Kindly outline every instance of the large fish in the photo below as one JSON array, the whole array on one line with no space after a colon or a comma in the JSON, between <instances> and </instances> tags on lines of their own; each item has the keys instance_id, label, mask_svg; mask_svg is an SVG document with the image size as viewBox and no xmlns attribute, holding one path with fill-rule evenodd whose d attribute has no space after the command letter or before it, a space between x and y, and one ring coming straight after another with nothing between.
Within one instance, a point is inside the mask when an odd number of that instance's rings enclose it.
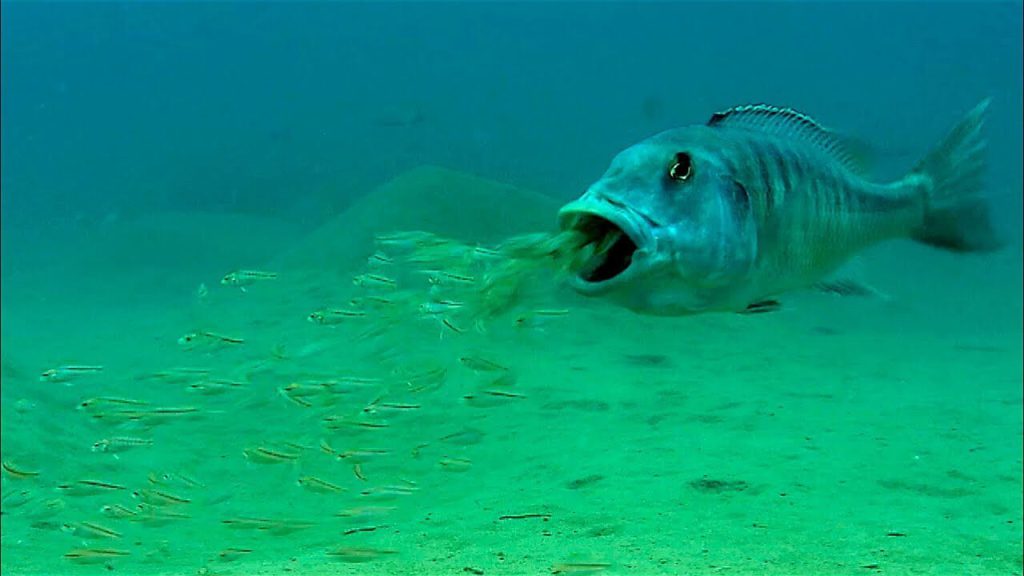
<instances>
[{"instance_id":1,"label":"large fish","mask_svg":"<svg viewBox=\"0 0 1024 576\"><path fill-rule=\"evenodd\" d=\"M765 105L740 106L714 114L706 124L665 131L618 153L604 175L577 200L560 209L559 226L582 240L570 284L583 295L602 296L641 313L678 315L717 311L761 311L773 308L780 294L820 283L857 252L884 240L906 238L955 252L985 252L999 247L982 194L985 143L981 130L988 101L983 101L966 115L947 137L903 178L887 184L869 181L845 141L807 116L793 110Z\"/></svg>"}]
</instances>

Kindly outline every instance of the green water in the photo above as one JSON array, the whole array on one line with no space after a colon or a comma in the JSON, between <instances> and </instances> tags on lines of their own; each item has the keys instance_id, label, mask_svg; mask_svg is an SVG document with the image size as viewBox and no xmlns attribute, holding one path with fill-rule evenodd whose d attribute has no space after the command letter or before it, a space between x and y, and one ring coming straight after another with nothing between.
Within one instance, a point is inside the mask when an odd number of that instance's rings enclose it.
<instances>
[{"instance_id":1,"label":"green water","mask_svg":"<svg viewBox=\"0 0 1024 576\"><path fill-rule=\"evenodd\" d=\"M368 294L351 280L366 271L373 233L420 228L470 243L493 244L512 234L539 231L557 202L454 172L415 172L372 193L317 231L265 219L190 213L158 214L90 229L55 231L48 252L4 252L2 460L30 477L3 476L2 558L4 574L549 574L1021 574L1021 377L1020 246L973 260L900 245L869 255L865 271L885 297L844 299L820 294L794 294L777 314L650 318L570 295L551 276L541 274L512 309L479 322L456 314L458 331L413 311L392 315L369 308L366 316L329 327L309 322L308 314ZM399 261L386 269L410 302L427 302L429 283ZM219 284L223 274L240 268L274 271L279 277L239 289ZM43 370L74 364L103 366L103 370L62 383L39 381ZM186 349L178 339L201 330L245 341L208 349ZM147 442L119 452L96 450L93 444L122 436ZM83 549L118 551L89 565L71 557ZM517 320L538 310L568 310L542 323ZM205 376L175 378L153 374L183 368L209 370ZM137 407L91 401L104 396L146 403ZM82 479L114 486L80 495ZM189 409L159 417L145 411L161 408ZM439 204L440 190L460 211ZM480 358L504 367L480 367Z\"/></svg>"}]
</instances>

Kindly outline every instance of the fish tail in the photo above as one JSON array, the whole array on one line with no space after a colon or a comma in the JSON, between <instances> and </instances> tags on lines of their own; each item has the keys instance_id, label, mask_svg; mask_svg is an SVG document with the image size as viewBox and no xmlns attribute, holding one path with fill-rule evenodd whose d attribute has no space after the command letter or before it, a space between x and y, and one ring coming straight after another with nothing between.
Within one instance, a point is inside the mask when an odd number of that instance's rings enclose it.
<instances>
[{"instance_id":1,"label":"fish tail","mask_svg":"<svg viewBox=\"0 0 1024 576\"><path fill-rule=\"evenodd\" d=\"M912 230L911 238L928 245L956 252L982 252L996 250L1003 245L992 225L988 206L982 194L986 163L985 152L986 142L982 134L985 112L991 100L985 99L972 109L951 131L940 144L922 160L905 180L922 190L924 197L923 221Z\"/></svg>"}]
</instances>

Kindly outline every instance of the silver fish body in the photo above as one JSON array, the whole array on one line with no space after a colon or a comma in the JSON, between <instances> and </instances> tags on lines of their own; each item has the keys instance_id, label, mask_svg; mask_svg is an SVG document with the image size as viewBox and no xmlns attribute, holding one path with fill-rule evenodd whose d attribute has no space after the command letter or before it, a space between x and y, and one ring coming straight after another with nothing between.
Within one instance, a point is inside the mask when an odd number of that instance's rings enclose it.
<instances>
[{"instance_id":1,"label":"silver fish body","mask_svg":"<svg viewBox=\"0 0 1024 576\"><path fill-rule=\"evenodd\" d=\"M604 175L580 197L559 212L560 228L583 235L583 247L575 260L571 285L585 295L608 298L638 312L665 315L754 310L781 294L818 283L860 250L887 239L909 238L947 250L966 252L991 250L999 246L981 193L984 164L981 127L987 100L972 110L948 136L905 177L890 183L876 183L866 178L843 140L806 116L792 110L763 105L743 106L715 114L707 124L666 131L619 152Z\"/></svg>"}]
</instances>

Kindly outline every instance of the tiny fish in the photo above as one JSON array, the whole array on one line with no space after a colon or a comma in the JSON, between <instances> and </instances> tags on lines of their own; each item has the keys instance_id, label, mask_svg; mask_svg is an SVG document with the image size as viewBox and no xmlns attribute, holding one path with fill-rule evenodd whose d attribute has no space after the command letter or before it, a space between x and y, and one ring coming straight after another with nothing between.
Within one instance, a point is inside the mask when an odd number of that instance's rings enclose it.
<instances>
[{"instance_id":1,"label":"tiny fish","mask_svg":"<svg viewBox=\"0 0 1024 576\"><path fill-rule=\"evenodd\" d=\"M149 504L139 504L139 514L128 520L151 527L158 527L185 520L192 518L188 514L174 510L164 506L153 505Z\"/></svg>"},{"instance_id":2,"label":"tiny fish","mask_svg":"<svg viewBox=\"0 0 1024 576\"><path fill-rule=\"evenodd\" d=\"M13 479L17 479L21 480L35 478L39 476L41 472L23 469L9 460L3 460L1 465L4 472Z\"/></svg>"},{"instance_id":3,"label":"tiny fish","mask_svg":"<svg viewBox=\"0 0 1024 576\"><path fill-rule=\"evenodd\" d=\"M192 383L187 386L188 391L207 396L214 396L223 394L229 391L245 388L247 384L242 382L218 379L208 379Z\"/></svg>"},{"instance_id":4,"label":"tiny fish","mask_svg":"<svg viewBox=\"0 0 1024 576\"><path fill-rule=\"evenodd\" d=\"M521 400L526 398L525 395L502 390L482 390L477 393L463 396L463 399L467 406L486 408L501 405L513 400Z\"/></svg>"},{"instance_id":5,"label":"tiny fish","mask_svg":"<svg viewBox=\"0 0 1024 576\"><path fill-rule=\"evenodd\" d=\"M389 528L389 525L376 525L374 526L367 526L348 529L343 531L342 534L343 536L347 536L360 533L368 533Z\"/></svg>"},{"instance_id":6,"label":"tiny fish","mask_svg":"<svg viewBox=\"0 0 1024 576\"><path fill-rule=\"evenodd\" d=\"M367 312L359 310L335 309L325 309L311 312L307 318L313 324L324 325L335 325L355 320L367 318Z\"/></svg>"},{"instance_id":7,"label":"tiny fish","mask_svg":"<svg viewBox=\"0 0 1024 576\"><path fill-rule=\"evenodd\" d=\"M392 451L381 449L357 449L337 453L336 457L340 460L355 464L363 464L390 455Z\"/></svg>"},{"instance_id":8,"label":"tiny fish","mask_svg":"<svg viewBox=\"0 0 1024 576\"><path fill-rule=\"evenodd\" d=\"M361 491L360 495L366 498L374 500L391 500L412 495L419 489L413 485L399 484L397 485L389 485L373 487Z\"/></svg>"},{"instance_id":9,"label":"tiny fish","mask_svg":"<svg viewBox=\"0 0 1024 576\"><path fill-rule=\"evenodd\" d=\"M389 277L377 274L368 273L364 273L353 278L353 284L356 286L366 288L393 290L397 288L397 282L393 279Z\"/></svg>"},{"instance_id":10,"label":"tiny fish","mask_svg":"<svg viewBox=\"0 0 1024 576\"><path fill-rule=\"evenodd\" d=\"M130 551L110 549L84 548L82 549L74 549L64 554L64 558L70 561L80 564L96 564L108 562L113 559L126 557L131 555Z\"/></svg>"},{"instance_id":11,"label":"tiny fish","mask_svg":"<svg viewBox=\"0 0 1024 576\"><path fill-rule=\"evenodd\" d=\"M382 248L391 248L403 250L410 250L414 248L433 245L446 242L446 240L432 233L421 231L396 231L398 232L384 233L375 235L374 239L376 244Z\"/></svg>"},{"instance_id":12,"label":"tiny fish","mask_svg":"<svg viewBox=\"0 0 1024 576\"><path fill-rule=\"evenodd\" d=\"M182 505L190 503L191 499L161 490L146 488L132 492L133 497L147 504L154 506L167 506Z\"/></svg>"},{"instance_id":13,"label":"tiny fish","mask_svg":"<svg viewBox=\"0 0 1024 576\"><path fill-rule=\"evenodd\" d=\"M220 521L230 529L253 530L262 531L277 535L285 535L297 531L310 528L316 525L312 522L298 520L243 517L226 519Z\"/></svg>"},{"instance_id":14,"label":"tiny fish","mask_svg":"<svg viewBox=\"0 0 1024 576\"><path fill-rule=\"evenodd\" d=\"M246 548L229 547L222 550L217 555L219 560L226 562L231 562L247 556L255 550Z\"/></svg>"},{"instance_id":15,"label":"tiny fish","mask_svg":"<svg viewBox=\"0 0 1024 576\"><path fill-rule=\"evenodd\" d=\"M514 323L515 327L523 329L536 329L541 330L553 322L564 318L568 316L569 311L564 309L559 310L536 310L521 315L515 318Z\"/></svg>"},{"instance_id":16,"label":"tiny fish","mask_svg":"<svg viewBox=\"0 0 1024 576\"><path fill-rule=\"evenodd\" d=\"M180 486L189 488L204 487L204 484L190 476L179 472L166 472L162 473L149 473L147 476L148 481L154 485L164 486L168 485L175 486Z\"/></svg>"},{"instance_id":17,"label":"tiny fish","mask_svg":"<svg viewBox=\"0 0 1024 576\"><path fill-rule=\"evenodd\" d=\"M138 515L138 511L119 504L102 505L100 512L104 515L110 518L117 519L132 519Z\"/></svg>"},{"instance_id":18,"label":"tiny fish","mask_svg":"<svg viewBox=\"0 0 1024 576\"><path fill-rule=\"evenodd\" d=\"M379 310L392 307L399 303L398 299L374 294L352 298L348 304L354 308L358 308L372 310Z\"/></svg>"},{"instance_id":19,"label":"tiny fish","mask_svg":"<svg viewBox=\"0 0 1024 576\"><path fill-rule=\"evenodd\" d=\"M245 530L265 530L275 525L277 521L273 519L245 517L240 517L236 518L223 519L221 523L227 527L232 529Z\"/></svg>"},{"instance_id":20,"label":"tiny fish","mask_svg":"<svg viewBox=\"0 0 1024 576\"><path fill-rule=\"evenodd\" d=\"M605 571L611 566L609 563L591 562L565 562L552 565L551 570L551 574L564 574L587 575L597 574Z\"/></svg>"},{"instance_id":21,"label":"tiny fish","mask_svg":"<svg viewBox=\"0 0 1024 576\"><path fill-rule=\"evenodd\" d=\"M454 311L465 307L465 303L457 301L441 299L427 302L419 305L418 310L423 316L429 318L449 314Z\"/></svg>"},{"instance_id":22,"label":"tiny fish","mask_svg":"<svg viewBox=\"0 0 1024 576\"><path fill-rule=\"evenodd\" d=\"M277 464L296 461L299 457L299 453L286 452L259 446L244 449L243 454L249 461L262 464Z\"/></svg>"},{"instance_id":23,"label":"tiny fish","mask_svg":"<svg viewBox=\"0 0 1024 576\"><path fill-rule=\"evenodd\" d=\"M61 526L63 530L78 537L88 539L117 539L122 537L122 533L96 523L83 521L76 523L65 523Z\"/></svg>"},{"instance_id":24,"label":"tiny fish","mask_svg":"<svg viewBox=\"0 0 1024 576\"><path fill-rule=\"evenodd\" d=\"M382 402L375 400L362 409L364 413L373 414L381 411L400 412L407 412L421 409L421 405L408 403Z\"/></svg>"},{"instance_id":25,"label":"tiny fish","mask_svg":"<svg viewBox=\"0 0 1024 576\"><path fill-rule=\"evenodd\" d=\"M111 438L99 440L92 445L92 452L115 453L123 452L133 448L153 446L153 442L151 439L130 437L111 437Z\"/></svg>"},{"instance_id":26,"label":"tiny fish","mask_svg":"<svg viewBox=\"0 0 1024 576\"><path fill-rule=\"evenodd\" d=\"M437 271L429 275L427 279L428 283L435 286L462 286L473 285L477 283L477 279L472 276L444 271Z\"/></svg>"},{"instance_id":27,"label":"tiny fish","mask_svg":"<svg viewBox=\"0 0 1024 576\"><path fill-rule=\"evenodd\" d=\"M91 496L126 490L126 486L111 483L93 480L80 480L72 482L60 484L56 487L60 492L69 496Z\"/></svg>"},{"instance_id":28,"label":"tiny fish","mask_svg":"<svg viewBox=\"0 0 1024 576\"><path fill-rule=\"evenodd\" d=\"M212 370L204 368L183 367L179 367L141 375L135 378L138 380L156 380L172 384L187 383L202 378L208 377Z\"/></svg>"},{"instance_id":29,"label":"tiny fish","mask_svg":"<svg viewBox=\"0 0 1024 576\"><path fill-rule=\"evenodd\" d=\"M335 514L335 516L349 519L358 520L380 517L388 514L398 509L393 506L362 506L343 510Z\"/></svg>"},{"instance_id":30,"label":"tiny fish","mask_svg":"<svg viewBox=\"0 0 1024 576\"><path fill-rule=\"evenodd\" d=\"M392 266L395 260L384 253L377 251L367 259L367 266L373 268L384 268Z\"/></svg>"},{"instance_id":31,"label":"tiny fish","mask_svg":"<svg viewBox=\"0 0 1024 576\"><path fill-rule=\"evenodd\" d=\"M244 292L246 287L262 281L275 280L279 277L277 273L254 270L239 270L225 275L221 280L222 285L242 288Z\"/></svg>"},{"instance_id":32,"label":"tiny fish","mask_svg":"<svg viewBox=\"0 0 1024 576\"><path fill-rule=\"evenodd\" d=\"M451 472L464 472L469 470L472 466L472 462L469 458L444 456L437 464L444 470Z\"/></svg>"},{"instance_id":33,"label":"tiny fish","mask_svg":"<svg viewBox=\"0 0 1024 576\"><path fill-rule=\"evenodd\" d=\"M80 410L94 410L103 408L116 407L122 408L129 407L135 408L140 407L147 406L149 402L125 398L111 397L95 397L82 401L76 408Z\"/></svg>"},{"instance_id":34,"label":"tiny fish","mask_svg":"<svg viewBox=\"0 0 1024 576\"><path fill-rule=\"evenodd\" d=\"M345 488L322 479L312 476L303 476L297 479L296 484L312 492L324 494L335 494L344 492Z\"/></svg>"},{"instance_id":35,"label":"tiny fish","mask_svg":"<svg viewBox=\"0 0 1024 576\"><path fill-rule=\"evenodd\" d=\"M459 358L460 363L464 366L475 372L501 372L508 371L509 368L497 362L479 355L466 355Z\"/></svg>"},{"instance_id":36,"label":"tiny fish","mask_svg":"<svg viewBox=\"0 0 1024 576\"><path fill-rule=\"evenodd\" d=\"M355 431L366 431L381 430L389 428L389 424L385 422L350 416L336 416L332 415L324 417L323 421L326 428L334 430L345 428Z\"/></svg>"},{"instance_id":37,"label":"tiny fish","mask_svg":"<svg viewBox=\"0 0 1024 576\"><path fill-rule=\"evenodd\" d=\"M104 370L103 366L70 365L51 369L44 371L40 376L39 380L43 382L63 383L69 386L72 381L84 376L98 374Z\"/></svg>"},{"instance_id":38,"label":"tiny fish","mask_svg":"<svg viewBox=\"0 0 1024 576\"><path fill-rule=\"evenodd\" d=\"M347 563L364 563L378 560L386 556L397 554L395 550L356 547L342 547L326 552L330 558Z\"/></svg>"},{"instance_id":39,"label":"tiny fish","mask_svg":"<svg viewBox=\"0 0 1024 576\"><path fill-rule=\"evenodd\" d=\"M184 348L188 349L207 348L213 348L225 346L235 346L244 344L244 340L240 338L228 336L205 331L187 333L178 339L178 344Z\"/></svg>"}]
</instances>

